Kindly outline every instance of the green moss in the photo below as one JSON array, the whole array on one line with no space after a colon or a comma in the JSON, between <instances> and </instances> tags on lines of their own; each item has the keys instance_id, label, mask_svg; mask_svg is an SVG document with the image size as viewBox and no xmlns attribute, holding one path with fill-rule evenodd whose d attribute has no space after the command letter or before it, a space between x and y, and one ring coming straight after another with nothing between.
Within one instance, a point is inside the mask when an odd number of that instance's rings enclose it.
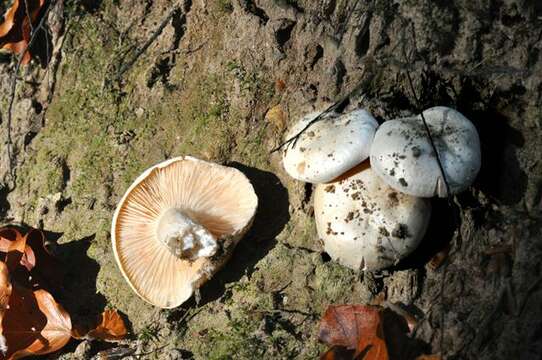
<instances>
[{"instance_id":1,"label":"green moss","mask_svg":"<svg viewBox=\"0 0 542 360\"><path fill-rule=\"evenodd\" d=\"M255 357L261 357L265 352L265 345L261 338L254 334L257 327L257 323L251 322L248 317L244 316L231 320L228 324L228 331L216 331L212 328L208 335L208 341L207 343L209 351L207 355L209 359L223 360L224 359L252 359Z\"/></svg>"},{"instance_id":2,"label":"green moss","mask_svg":"<svg viewBox=\"0 0 542 360\"><path fill-rule=\"evenodd\" d=\"M215 5L217 9L219 12L228 13L228 14L233 12L234 8L231 0L215 0Z\"/></svg>"},{"instance_id":3,"label":"green moss","mask_svg":"<svg viewBox=\"0 0 542 360\"><path fill-rule=\"evenodd\" d=\"M322 311L330 304L347 302L351 299L353 292L352 290L355 283L358 281L355 273L351 270L342 266L335 262L331 261L317 266L314 273L313 286L314 289L318 289L314 303L314 305Z\"/></svg>"},{"instance_id":4,"label":"green moss","mask_svg":"<svg viewBox=\"0 0 542 360\"><path fill-rule=\"evenodd\" d=\"M263 77L264 69L248 69L241 63L234 61L228 61L226 64L226 69L239 81L241 90L252 95L260 101L265 102L269 102L275 94L274 84Z\"/></svg>"}]
</instances>

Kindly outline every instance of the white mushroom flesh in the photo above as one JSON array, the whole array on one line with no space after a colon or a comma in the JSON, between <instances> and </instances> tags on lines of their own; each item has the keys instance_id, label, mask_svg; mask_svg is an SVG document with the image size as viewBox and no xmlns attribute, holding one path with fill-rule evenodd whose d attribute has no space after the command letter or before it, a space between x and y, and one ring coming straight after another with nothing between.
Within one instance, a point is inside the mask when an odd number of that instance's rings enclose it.
<instances>
[{"instance_id":1,"label":"white mushroom flesh","mask_svg":"<svg viewBox=\"0 0 542 360\"><path fill-rule=\"evenodd\" d=\"M361 162L368 158L371 146L378 123L368 112L362 109L358 109L349 113L340 115L335 113L326 114L323 119L314 123L300 135L296 142L287 146L283 153L283 166L289 175L298 180L313 183L322 183L331 181ZM304 117L290 129L285 138L289 139L297 134L321 113L315 112Z\"/></svg>"},{"instance_id":2,"label":"white mushroom flesh","mask_svg":"<svg viewBox=\"0 0 542 360\"><path fill-rule=\"evenodd\" d=\"M326 252L335 260L348 267L357 270L379 270L396 264L416 248L424 236L430 217L431 208L429 200L415 197L400 193L388 186L364 163L349 172L336 181L328 184L318 184L315 189L314 210L318 234L324 243Z\"/></svg>"},{"instance_id":3,"label":"white mushroom flesh","mask_svg":"<svg viewBox=\"0 0 542 360\"><path fill-rule=\"evenodd\" d=\"M216 253L218 246L216 239L205 227L193 220L178 209L172 208L166 211L160 216L157 226L157 236L160 242L167 246L170 251L178 258L193 261L200 257L210 257Z\"/></svg>"}]
</instances>

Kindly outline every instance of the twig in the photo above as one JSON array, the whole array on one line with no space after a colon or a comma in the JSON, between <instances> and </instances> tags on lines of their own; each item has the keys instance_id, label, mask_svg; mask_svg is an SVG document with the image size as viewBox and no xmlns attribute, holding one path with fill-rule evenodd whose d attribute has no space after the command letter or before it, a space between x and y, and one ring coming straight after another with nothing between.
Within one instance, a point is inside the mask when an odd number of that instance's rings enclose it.
<instances>
[{"instance_id":1,"label":"twig","mask_svg":"<svg viewBox=\"0 0 542 360\"><path fill-rule=\"evenodd\" d=\"M32 19L31 18L29 9L27 0L24 0L25 9L27 20L29 24L30 30L31 28L31 33L33 33L35 31L32 23Z\"/></svg>"},{"instance_id":2,"label":"twig","mask_svg":"<svg viewBox=\"0 0 542 360\"><path fill-rule=\"evenodd\" d=\"M133 356L139 359L140 358L144 356L147 356L160 351L167 347L169 345L167 344L162 346L161 346L154 349L146 352L133 354Z\"/></svg>"},{"instance_id":3,"label":"twig","mask_svg":"<svg viewBox=\"0 0 542 360\"><path fill-rule=\"evenodd\" d=\"M179 54L191 54L200 50L208 43L208 42L207 38L206 40L196 46L192 48L186 49L179 49L181 48L166 50L160 53L160 55Z\"/></svg>"},{"instance_id":4,"label":"twig","mask_svg":"<svg viewBox=\"0 0 542 360\"><path fill-rule=\"evenodd\" d=\"M28 50L33 44L37 36L38 32L42 29L50 10L55 4L57 0L52 0L48 5L44 12L40 21L32 33L29 41L19 57L14 71L10 88L10 98L8 107L7 122L7 150L8 164L10 180L13 182L15 181L14 167L12 155L11 122L12 124L12 113L16 90L17 84L17 75L19 72L24 56ZM15 184L9 184L13 187ZM9 186L8 184L8 189L12 190Z\"/></svg>"},{"instance_id":5,"label":"twig","mask_svg":"<svg viewBox=\"0 0 542 360\"><path fill-rule=\"evenodd\" d=\"M292 148L295 148L297 142L302 134L306 131L314 124L319 121L326 119L325 115L330 114L344 105L352 98L360 94L361 91L364 87L365 82L363 79L363 73L360 82L345 96L340 99L331 105L327 108L321 113L305 125L306 126L295 135L285 141L275 148L270 151L271 154L278 151L285 147L287 149L290 144Z\"/></svg>"},{"instance_id":6,"label":"twig","mask_svg":"<svg viewBox=\"0 0 542 360\"><path fill-rule=\"evenodd\" d=\"M409 71L406 71L406 73L410 88L413 95L417 104L418 109L420 112L421 118L424 125L425 130L431 145L432 149L435 154L437 162L445 184L446 190L446 195L449 199L451 197L449 184L438 152L429 128L421 108L421 102L416 93L413 84L411 76Z\"/></svg>"},{"instance_id":7,"label":"twig","mask_svg":"<svg viewBox=\"0 0 542 360\"><path fill-rule=\"evenodd\" d=\"M128 71L136 62L139 58L150 46L158 37L162 32L169 22L178 11L181 11L182 7L179 1L170 11L140 49L138 49L132 58L126 63L122 65L117 74L115 78L116 81L119 81L126 71Z\"/></svg>"}]
</instances>

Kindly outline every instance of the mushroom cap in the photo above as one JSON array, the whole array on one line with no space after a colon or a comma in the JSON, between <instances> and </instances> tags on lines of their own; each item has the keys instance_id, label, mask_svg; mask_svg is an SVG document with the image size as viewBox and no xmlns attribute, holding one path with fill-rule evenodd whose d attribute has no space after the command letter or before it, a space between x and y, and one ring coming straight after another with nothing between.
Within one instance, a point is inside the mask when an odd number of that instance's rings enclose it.
<instances>
[{"instance_id":1,"label":"mushroom cap","mask_svg":"<svg viewBox=\"0 0 542 360\"><path fill-rule=\"evenodd\" d=\"M371 165L376 173L380 176L392 187L407 194L420 197L447 196L446 185L425 129L421 116L410 118L405 118L388 121L382 124L376 133L371 150ZM440 106L427 109L423 113L441 161L451 193L455 194L465 189L473 183L481 167L481 154L479 137L476 129L470 121L456 110Z\"/></svg>"},{"instance_id":2,"label":"mushroom cap","mask_svg":"<svg viewBox=\"0 0 542 360\"><path fill-rule=\"evenodd\" d=\"M111 234L114 255L122 274L136 294L149 303L164 308L172 308L178 306L188 299L199 286L213 275L227 260L236 244L249 228L256 211L258 200L250 181L239 170L186 156L174 158L153 166L140 175L129 188L119 203L113 217ZM157 229L161 216L172 209L178 209L209 231L216 239L219 249L212 257L200 257L194 260L179 258L157 238Z\"/></svg>"},{"instance_id":3,"label":"mushroom cap","mask_svg":"<svg viewBox=\"0 0 542 360\"><path fill-rule=\"evenodd\" d=\"M423 238L430 219L431 205L429 200L410 196L396 191L384 183L369 166L368 162L364 162L330 184L318 184L315 189L314 202L314 210L317 229L319 236L324 242L326 252L335 260L343 265L356 270L379 270L393 265L413 251Z\"/></svg>"},{"instance_id":4,"label":"mushroom cap","mask_svg":"<svg viewBox=\"0 0 542 360\"><path fill-rule=\"evenodd\" d=\"M302 134L294 146L288 146L283 155L283 165L288 174L294 178L308 183L323 183L331 181L356 165L367 159L370 153L370 149L378 123L368 112L362 109L358 109L349 113L340 115L335 113L326 114L324 119L315 123ZM287 134L288 139L297 134L312 120L322 112L314 112L304 117L289 130Z\"/></svg>"}]
</instances>

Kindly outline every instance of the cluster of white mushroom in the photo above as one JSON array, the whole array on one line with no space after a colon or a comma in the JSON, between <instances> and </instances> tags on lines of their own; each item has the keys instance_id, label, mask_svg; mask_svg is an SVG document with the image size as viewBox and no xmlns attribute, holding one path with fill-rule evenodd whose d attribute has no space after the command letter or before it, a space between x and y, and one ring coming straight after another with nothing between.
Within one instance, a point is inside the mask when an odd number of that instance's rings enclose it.
<instances>
[{"instance_id":1,"label":"cluster of white mushroom","mask_svg":"<svg viewBox=\"0 0 542 360\"><path fill-rule=\"evenodd\" d=\"M379 127L377 122L366 110L356 110L346 114L328 113L317 119L319 112L306 116L289 131L288 138L300 133L294 146L289 146L284 153L283 163L287 172L296 179L316 184L314 209L318 233L325 243L325 248L332 258L353 269L372 270L382 269L395 264L415 249L423 237L429 222L431 207L428 197L445 196L461 191L473 182L480 168L480 144L476 130L469 120L453 109L436 106L423 112L426 124L420 116L388 121ZM237 243L249 228L256 213L258 199L248 178L236 169L185 156L172 159L153 166L137 178L122 198L114 214L112 225L112 239L114 255L122 273L136 294L151 304L164 308L177 307L185 301L227 261ZM370 157L371 167L366 160Z\"/></svg>"},{"instance_id":2,"label":"cluster of white mushroom","mask_svg":"<svg viewBox=\"0 0 542 360\"><path fill-rule=\"evenodd\" d=\"M318 234L331 258L350 268L358 270L380 270L394 265L416 249L424 236L429 223L431 212L430 197L438 196L443 197L460 192L472 184L481 166L481 157L479 136L473 124L458 111L446 107L433 107L423 112L423 116L396 119L384 122L379 128L377 121L365 110L356 110L346 114L328 113L301 132L320 113L313 113L303 118L288 131L287 138L300 134L295 142L286 147L283 153L283 165L288 174L296 179L315 184L314 211Z\"/></svg>"}]
</instances>

